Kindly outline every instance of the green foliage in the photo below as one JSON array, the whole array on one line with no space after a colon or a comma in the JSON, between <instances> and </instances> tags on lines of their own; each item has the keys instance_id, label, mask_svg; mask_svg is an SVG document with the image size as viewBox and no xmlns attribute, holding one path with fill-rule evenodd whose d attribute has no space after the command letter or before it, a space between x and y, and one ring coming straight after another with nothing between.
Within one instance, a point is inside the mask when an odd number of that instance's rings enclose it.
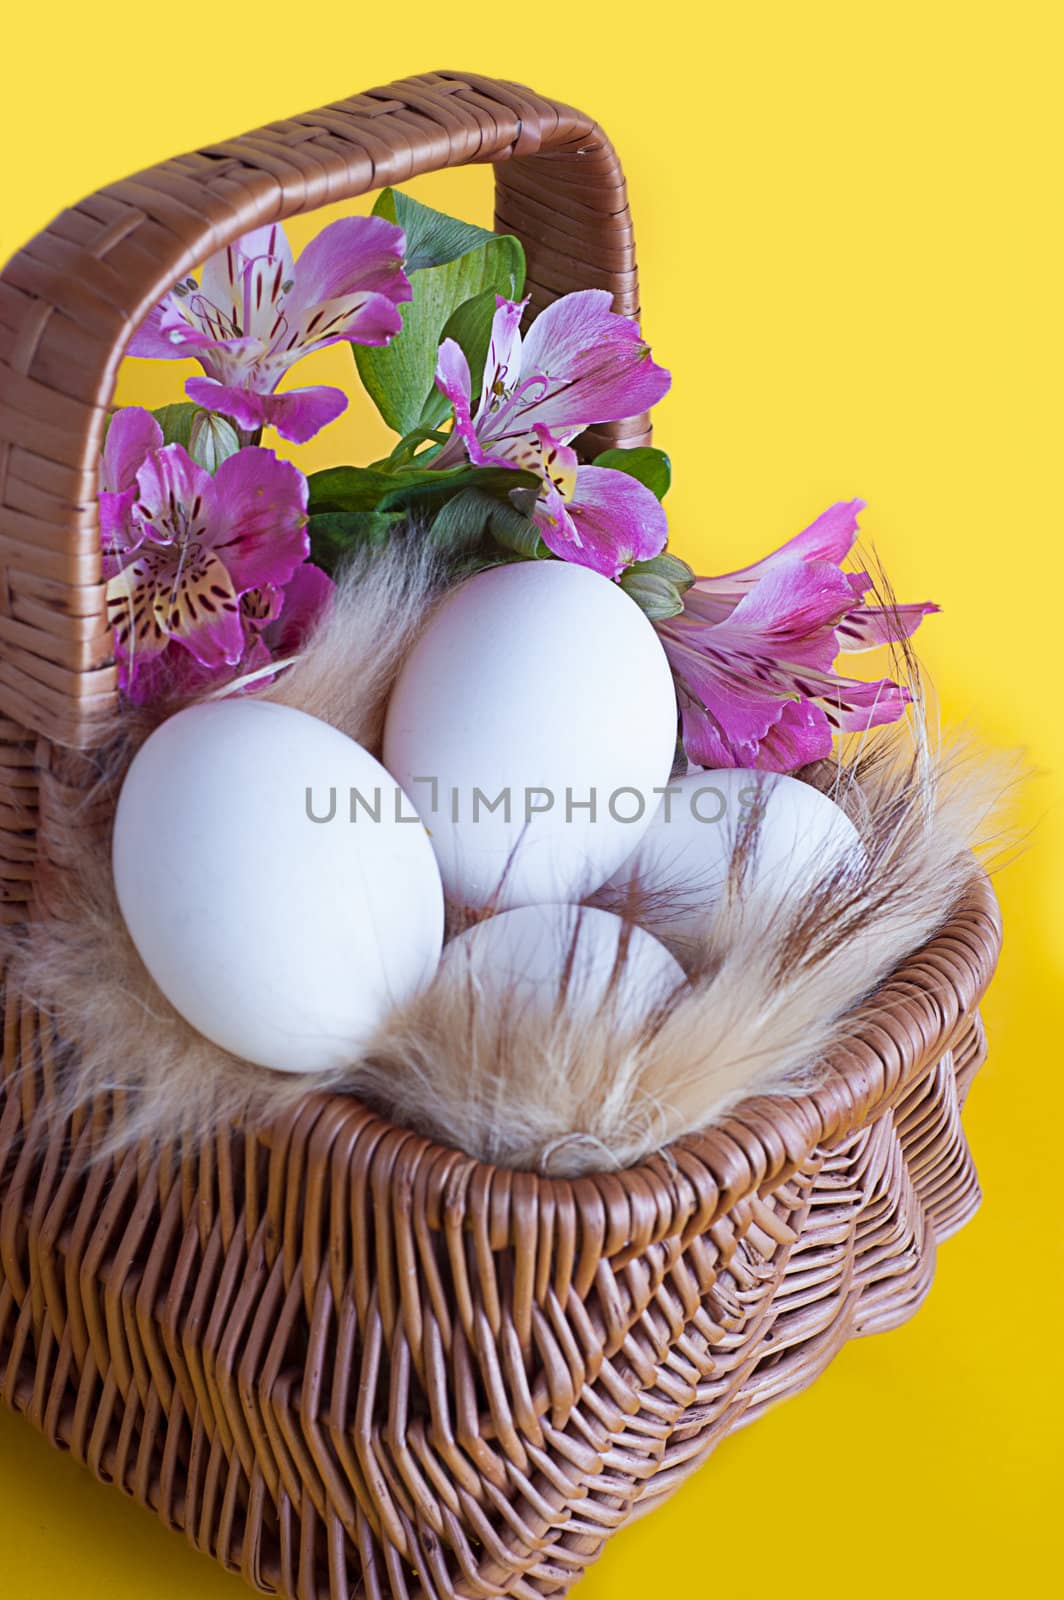
<instances>
[{"instance_id":1,"label":"green foliage","mask_svg":"<svg viewBox=\"0 0 1064 1600\"><path fill-rule=\"evenodd\" d=\"M348 466L326 469L310 475L308 481L310 514L327 511L410 510L427 504L436 506L463 489L477 488L503 499L516 490L539 492L539 480L534 473L503 467L484 467L465 465L440 470L413 465L390 473L378 465L364 468Z\"/></svg>"},{"instance_id":2,"label":"green foliage","mask_svg":"<svg viewBox=\"0 0 1064 1600\"><path fill-rule=\"evenodd\" d=\"M547 553L530 516L540 487L535 474L506 468L464 466L441 470L410 465L388 472L379 465L365 468L339 467L312 474L308 480L312 559L333 572L344 555L368 543L382 544L398 524L411 517L423 521L426 536L444 547L456 562L478 552L479 564L490 564L504 550L522 557L541 557Z\"/></svg>"},{"instance_id":3,"label":"green foliage","mask_svg":"<svg viewBox=\"0 0 1064 1600\"><path fill-rule=\"evenodd\" d=\"M352 512L323 512L309 517L310 561L332 573L347 555L364 548L383 549L391 536L406 519L401 512L356 511Z\"/></svg>"},{"instance_id":4,"label":"green foliage","mask_svg":"<svg viewBox=\"0 0 1064 1600\"><path fill-rule=\"evenodd\" d=\"M648 446L629 449L616 448L605 451L595 458L593 465L621 471L641 482L652 491L659 501L663 500L671 484L671 465L669 457L661 450Z\"/></svg>"},{"instance_id":5,"label":"green foliage","mask_svg":"<svg viewBox=\"0 0 1064 1600\"><path fill-rule=\"evenodd\" d=\"M168 405L156 410L152 413L162 430L164 445L180 444L188 451L193 421L201 408L191 402L181 402Z\"/></svg>"},{"instance_id":6,"label":"green foliage","mask_svg":"<svg viewBox=\"0 0 1064 1600\"><path fill-rule=\"evenodd\" d=\"M523 290L525 272L524 251L515 237L497 235L444 216L394 190L384 190L373 210L404 227L407 237L407 266L414 298L400 308L404 326L387 347L352 346L360 377L386 423L402 436L445 419L448 409L434 382L439 344L444 337L455 338L467 355L475 390L482 376L496 294L518 299Z\"/></svg>"},{"instance_id":7,"label":"green foliage","mask_svg":"<svg viewBox=\"0 0 1064 1600\"><path fill-rule=\"evenodd\" d=\"M514 555L529 559L543 559L550 555L532 519L510 501L501 499L479 488L467 488L451 498L433 519L431 530L433 540L456 553L492 542Z\"/></svg>"},{"instance_id":8,"label":"green foliage","mask_svg":"<svg viewBox=\"0 0 1064 1600\"><path fill-rule=\"evenodd\" d=\"M402 328L389 345L376 348L352 346L361 380L385 421L401 437L389 456L370 465L333 467L308 476L308 528L311 560L331 572L355 552L382 549L413 521L416 537L437 545L455 575L513 559L545 559L550 556L533 519L542 484L537 474L515 469L464 464L439 470L434 465L447 441L451 406L434 385L440 342L453 339L468 361L474 409L483 383L497 296L518 301L525 290L525 258L521 243L440 213L391 188L378 197L374 212L403 228L412 299L401 307ZM211 473L247 439L227 418L188 401L155 410L166 445L180 444ZM685 563L667 553L628 568L620 585L654 622L679 614L694 574ZM608 449L593 464L627 473L662 501L672 482L669 457L658 448Z\"/></svg>"},{"instance_id":9,"label":"green foliage","mask_svg":"<svg viewBox=\"0 0 1064 1600\"><path fill-rule=\"evenodd\" d=\"M374 215L382 216L402 228L406 237L406 271L412 273L445 264L473 251L497 237L494 233L437 211L415 200L401 191L386 187L380 194L373 208Z\"/></svg>"}]
</instances>

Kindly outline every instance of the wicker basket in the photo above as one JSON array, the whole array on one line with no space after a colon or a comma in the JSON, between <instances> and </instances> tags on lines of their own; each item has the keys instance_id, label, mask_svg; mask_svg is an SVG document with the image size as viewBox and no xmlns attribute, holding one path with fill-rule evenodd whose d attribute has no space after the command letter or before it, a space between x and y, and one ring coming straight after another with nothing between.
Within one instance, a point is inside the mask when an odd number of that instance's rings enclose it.
<instances>
[{"instance_id":1,"label":"wicker basket","mask_svg":"<svg viewBox=\"0 0 1064 1600\"><path fill-rule=\"evenodd\" d=\"M283 1125L241 1129L197 1154L167 1147L85 1165L120 1100L63 1126L53 1111L60 1045L48 1016L7 995L0 1123L0 1384L7 1404L252 1584L301 1600L565 1595L616 1528L669 1492L737 1425L811 1381L846 1339L908 1318L930 1286L936 1242L969 1218L979 1196L958 1113L984 1049L976 1005L994 967L1000 932L992 892L982 884L940 935L880 990L875 1021L823 1063L815 1092L784 1101L751 1100L725 1124L623 1174L557 1182L490 1168L381 1120L352 1099L312 1097ZM50 818L78 803L91 753L115 728L115 680L101 591L95 492L102 423L129 332L179 276L246 229L448 165L496 162L497 225L524 240L534 306L586 285L610 288L618 311L637 313L637 278L623 176L609 143L590 119L522 88L461 73L420 76L176 160L107 188L64 214L11 261L0 281L0 873L7 920L31 916L46 892ZM596 443L644 441L646 419L602 430Z\"/></svg>"}]
</instances>

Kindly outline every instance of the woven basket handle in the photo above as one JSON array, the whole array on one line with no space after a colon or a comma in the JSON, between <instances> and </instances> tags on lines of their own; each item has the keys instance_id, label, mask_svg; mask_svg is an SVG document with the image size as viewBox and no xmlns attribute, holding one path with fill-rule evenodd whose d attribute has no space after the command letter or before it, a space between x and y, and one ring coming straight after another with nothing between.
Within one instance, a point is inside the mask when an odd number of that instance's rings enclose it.
<instances>
[{"instance_id":1,"label":"woven basket handle","mask_svg":"<svg viewBox=\"0 0 1064 1600\"><path fill-rule=\"evenodd\" d=\"M128 338L156 302L183 275L247 230L431 171L472 162L496 162L496 226L521 238L528 255L528 291L536 311L561 294L589 286L609 289L619 313L639 313L632 229L621 167L607 139L588 117L519 86L467 74L443 72L411 78L176 159L109 186L65 213L12 259L0 278L0 715L0 735L13 743L31 733L84 750L108 738L116 709L114 669L100 578L96 467L106 412ZM637 444L648 438L647 420L639 418L600 429L590 442Z\"/></svg>"}]
</instances>

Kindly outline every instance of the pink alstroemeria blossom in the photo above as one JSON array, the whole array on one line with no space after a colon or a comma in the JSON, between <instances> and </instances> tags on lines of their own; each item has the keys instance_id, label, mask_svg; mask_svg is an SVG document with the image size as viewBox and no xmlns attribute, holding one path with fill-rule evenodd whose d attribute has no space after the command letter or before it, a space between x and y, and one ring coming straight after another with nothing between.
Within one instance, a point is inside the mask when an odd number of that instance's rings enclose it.
<instances>
[{"instance_id":1,"label":"pink alstroemeria blossom","mask_svg":"<svg viewBox=\"0 0 1064 1600\"><path fill-rule=\"evenodd\" d=\"M435 382L455 410L453 434L432 464L449 468L466 457L476 465L520 468L537 474L543 485L532 516L550 551L615 579L629 564L658 555L667 540L667 520L659 501L643 484L619 470L580 465L570 442L589 425L632 417L654 405L669 388L669 373L655 364L635 322L612 312L609 292L591 289L562 297L542 312L523 339L519 327L527 303L498 299L482 384L475 411L468 360L456 341L447 339L440 346Z\"/></svg>"},{"instance_id":2,"label":"pink alstroemeria blossom","mask_svg":"<svg viewBox=\"0 0 1064 1600\"><path fill-rule=\"evenodd\" d=\"M251 591L284 589L308 554L306 479L296 468L263 448L246 447L223 462L213 477L193 462L181 445L173 445L148 452L136 475L137 496L132 514L139 539L122 555L114 554L116 569L106 585L108 613L113 624L120 683L132 700L153 698L150 688L139 683L144 669L173 644L188 652L201 666L217 673L240 665L249 645L241 599Z\"/></svg>"},{"instance_id":3,"label":"pink alstroemeria blossom","mask_svg":"<svg viewBox=\"0 0 1064 1600\"><path fill-rule=\"evenodd\" d=\"M862 501L834 505L796 538L756 564L721 577L699 579L685 595L683 613L656 626L677 681L685 748L690 759L703 767L745 767L785 772L830 754L835 732L864 730L900 719L912 695L889 678L870 683L839 676L834 669L836 656L907 638L936 605L926 604L887 607L862 603L871 583L866 573L843 572L839 565L853 547Z\"/></svg>"},{"instance_id":4,"label":"pink alstroemeria blossom","mask_svg":"<svg viewBox=\"0 0 1064 1600\"><path fill-rule=\"evenodd\" d=\"M401 229L381 217L340 218L323 229L295 261L283 229L278 225L256 229L207 260L199 282L191 277L178 284L153 310L130 342L129 354L149 358L197 358L207 376L186 381L187 396L206 409L226 415L251 434L270 424L286 439L303 444L346 408L347 396L337 388L317 386L274 393L289 368L306 355L342 340L367 345L385 345L402 327L399 304L411 298L411 286L402 268L406 239Z\"/></svg>"}]
</instances>

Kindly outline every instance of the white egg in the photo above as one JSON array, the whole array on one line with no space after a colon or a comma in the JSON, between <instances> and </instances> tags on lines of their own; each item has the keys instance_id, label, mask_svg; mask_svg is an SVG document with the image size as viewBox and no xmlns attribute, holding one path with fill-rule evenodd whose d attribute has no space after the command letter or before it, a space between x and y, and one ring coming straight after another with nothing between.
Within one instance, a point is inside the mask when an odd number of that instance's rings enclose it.
<instances>
[{"instance_id":1,"label":"white egg","mask_svg":"<svg viewBox=\"0 0 1064 1600\"><path fill-rule=\"evenodd\" d=\"M638 849L611 879L611 888L624 891L637 884L640 901L645 894L648 925L691 937L704 929L722 895L738 839L753 841L753 852L742 877L743 893L756 894L759 907L766 909L806 892L831 869L861 858L862 844L852 822L835 802L806 783L785 775L740 769L695 771L673 782Z\"/></svg>"},{"instance_id":2,"label":"white egg","mask_svg":"<svg viewBox=\"0 0 1064 1600\"><path fill-rule=\"evenodd\" d=\"M416 805L429 830L449 896L466 905L510 907L539 902L576 900L600 885L630 853L649 824L670 771L675 748L677 709L669 665L650 621L617 585L585 568L558 561L512 563L474 576L444 602L404 664L388 709L383 760Z\"/></svg>"},{"instance_id":3,"label":"white egg","mask_svg":"<svg viewBox=\"0 0 1064 1600\"><path fill-rule=\"evenodd\" d=\"M686 982L682 968L665 947L649 933L604 910L560 904L537 904L501 912L476 925L445 946L440 974L458 975L471 983L477 1002L527 1028L548 1025L563 1000L567 1011L583 1017L606 1014L619 1032L637 1029L652 1011L666 1003Z\"/></svg>"},{"instance_id":4,"label":"white egg","mask_svg":"<svg viewBox=\"0 0 1064 1600\"><path fill-rule=\"evenodd\" d=\"M338 730L299 710L260 701L232 700L186 709L157 728L136 755L122 788L114 824L113 861L116 892L131 937L156 985L193 1027L224 1048L260 1065L294 1073L341 1067L359 1049L393 1003L405 1001L433 977L442 945L444 896L427 833L407 805L408 821L396 821L396 784L373 757Z\"/></svg>"}]
</instances>

